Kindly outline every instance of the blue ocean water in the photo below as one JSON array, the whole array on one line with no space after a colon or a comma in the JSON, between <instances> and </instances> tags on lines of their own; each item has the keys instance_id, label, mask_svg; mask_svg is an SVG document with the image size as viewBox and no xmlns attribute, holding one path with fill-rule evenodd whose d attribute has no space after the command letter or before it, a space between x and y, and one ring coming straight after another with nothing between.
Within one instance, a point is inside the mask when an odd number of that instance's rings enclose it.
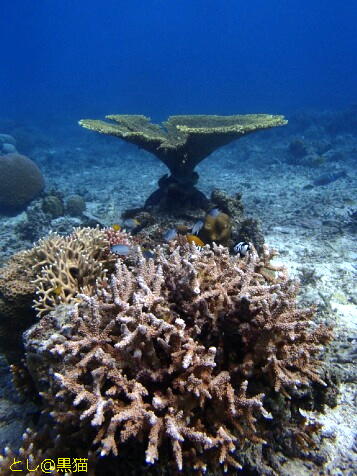
<instances>
[{"instance_id":1,"label":"blue ocean water","mask_svg":"<svg viewBox=\"0 0 357 476\"><path fill-rule=\"evenodd\" d=\"M225 114L255 112L286 113L304 108L327 109L344 107L357 102L357 36L355 30L357 22L357 2L353 0L338 2L331 0L288 1L280 0L220 0L101 0L2 0L0 22L1 67L0 72L0 109L2 117L52 121L101 116L105 113L143 113L157 119L164 119L168 114L203 113Z\"/></svg>"}]
</instances>

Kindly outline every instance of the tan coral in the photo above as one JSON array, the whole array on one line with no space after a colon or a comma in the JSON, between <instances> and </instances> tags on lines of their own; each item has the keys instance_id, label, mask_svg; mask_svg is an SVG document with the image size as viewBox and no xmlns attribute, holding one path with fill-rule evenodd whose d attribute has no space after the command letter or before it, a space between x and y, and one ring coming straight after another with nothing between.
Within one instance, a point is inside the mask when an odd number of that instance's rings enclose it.
<instances>
[{"instance_id":1,"label":"tan coral","mask_svg":"<svg viewBox=\"0 0 357 476\"><path fill-rule=\"evenodd\" d=\"M80 292L85 292L90 295L94 292L96 282L105 280L106 271L103 265L108 254L109 243L105 232L99 229L82 228L76 229L72 234L66 237L55 234L51 235L45 239L40 240L34 250L37 259L35 266L39 273L33 282L36 288L36 297L34 301L34 307L40 317L54 309L58 304L71 302L76 300L76 295Z\"/></svg>"},{"instance_id":2,"label":"tan coral","mask_svg":"<svg viewBox=\"0 0 357 476\"><path fill-rule=\"evenodd\" d=\"M210 243L214 242L218 244L226 245L231 236L232 223L230 218L227 214L223 213L219 213L216 217L209 214L206 215L203 226L199 233L199 237L206 243Z\"/></svg>"}]
</instances>

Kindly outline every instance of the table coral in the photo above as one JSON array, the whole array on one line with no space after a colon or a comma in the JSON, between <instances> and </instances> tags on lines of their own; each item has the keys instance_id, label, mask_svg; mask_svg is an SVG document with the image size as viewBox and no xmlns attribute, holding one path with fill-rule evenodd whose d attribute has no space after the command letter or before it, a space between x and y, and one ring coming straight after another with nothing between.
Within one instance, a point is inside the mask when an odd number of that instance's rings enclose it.
<instances>
[{"instance_id":1,"label":"table coral","mask_svg":"<svg viewBox=\"0 0 357 476\"><path fill-rule=\"evenodd\" d=\"M170 172L170 176L164 175L159 181L159 189L152 194L145 203L148 208L157 206L161 209L173 209L189 207L203 208L207 207L207 198L193 186L198 182L198 175L195 168L200 162L217 149L241 137L256 131L288 124L283 115L249 114L244 115L221 116L215 115L185 115L171 116L161 124L150 123L150 118L142 115L110 115L106 116L107 121L85 119L79 120L79 125L90 130L120 138L152 153L167 166Z\"/></svg>"},{"instance_id":2,"label":"table coral","mask_svg":"<svg viewBox=\"0 0 357 476\"><path fill-rule=\"evenodd\" d=\"M171 470L187 471L190 467L199 472L222 469L233 475L241 466L241 452L249 447L261 446L278 432L281 415L269 402L279 396L287 408L293 403L295 410L300 406L295 392L314 383L324 386L319 370L321 363L318 359L322 346L331 339L329 328L312 325L313 309L299 309L296 304L297 284L289 278L284 270L271 265L272 253L266 249L260 258L254 249L243 259L230 255L227 248L215 245L199 249L193 244L174 243L156 248L154 258L145 259L140 250L136 249L135 262L128 265L118 258L114 274L91 294L79 294L77 303L56 307L54 311L45 314L25 335L26 363L41 393L44 410L55 420L57 440L76 441L75 448L103 456L95 461L98 466L115 462L117 470L129 471L125 457L132 449L149 465L168 464ZM298 428L300 436L306 430Z\"/></svg>"}]
</instances>

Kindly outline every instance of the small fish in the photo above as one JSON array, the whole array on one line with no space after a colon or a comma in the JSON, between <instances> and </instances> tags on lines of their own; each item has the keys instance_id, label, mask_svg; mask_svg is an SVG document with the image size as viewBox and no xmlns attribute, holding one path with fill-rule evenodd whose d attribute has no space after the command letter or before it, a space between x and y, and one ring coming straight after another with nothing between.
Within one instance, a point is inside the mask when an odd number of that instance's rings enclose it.
<instances>
[{"instance_id":1,"label":"small fish","mask_svg":"<svg viewBox=\"0 0 357 476\"><path fill-rule=\"evenodd\" d=\"M174 228L172 228L163 233L162 238L163 236L164 241L168 242L173 240L177 238L177 230Z\"/></svg>"},{"instance_id":2,"label":"small fish","mask_svg":"<svg viewBox=\"0 0 357 476\"><path fill-rule=\"evenodd\" d=\"M113 223L112 228L114 231L119 231L121 230L121 226L118 224L114 224Z\"/></svg>"},{"instance_id":3,"label":"small fish","mask_svg":"<svg viewBox=\"0 0 357 476\"><path fill-rule=\"evenodd\" d=\"M189 243L194 243L197 245L195 246L201 247L205 246L205 243L197 236L193 234L190 234L186 235L186 238Z\"/></svg>"},{"instance_id":4,"label":"small fish","mask_svg":"<svg viewBox=\"0 0 357 476\"><path fill-rule=\"evenodd\" d=\"M204 222L202 220L198 220L193 226L191 230L192 234L194 235L198 235L198 234L204 225Z\"/></svg>"},{"instance_id":5,"label":"small fish","mask_svg":"<svg viewBox=\"0 0 357 476\"><path fill-rule=\"evenodd\" d=\"M313 183L316 186L320 186L327 185L339 179L339 178L346 177L347 175L345 171L341 171L339 172L332 172L322 175L314 180Z\"/></svg>"},{"instance_id":6,"label":"small fish","mask_svg":"<svg viewBox=\"0 0 357 476\"><path fill-rule=\"evenodd\" d=\"M137 219L133 218L128 218L123 221L122 226L125 229L130 231L136 228L140 225L140 223Z\"/></svg>"},{"instance_id":7,"label":"small fish","mask_svg":"<svg viewBox=\"0 0 357 476\"><path fill-rule=\"evenodd\" d=\"M247 254L251 249L249 243L245 242L240 242L236 244L233 249L236 254L240 254L238 255L242 258L247 255Z\"/></svg>"},{"instance_id":8,"label":"small fish","mask_svg":"<svg viewBox=\"0 0 357 476\"><path fill-rule=\"evenodd\" d=\"M143 248L142 251L142 256L143 254L144 258L149 259L153 259L157 256L156 255L153 251L149 249Z\"/></svg>"},{"instance_id":9,"label":"small fish","mask_svg":"<svg viewBox=\"0 0 357 476\"><path fill-rule=\"evenodd\" d=\"M132 248L130 246L123 244L115 244L117 245L112 245L110 248L111 252L117 255L122 256L127 256L132 252Z\"/></svg>"},{"instance_id":10,"label":"small fish","mask_svg":"<svg viewBox=\"0 0 357 476\"><path fill-rule=\"evenodd\" d=\"M218 208L214 208L210 210L207 214L208 215L214 217L216 217L222 213Z\"/></svg>"},{"instance_id":11,"label":"small fish","mask_svg":"<svg viewBox=\"0 0 357 476\"><path fill-rule=\"evenodd\" d=\"M60 296L62 292L63 288L61 285L57 285L53 290L53 291L56 296Z\"/></svg>"}]
</instances>

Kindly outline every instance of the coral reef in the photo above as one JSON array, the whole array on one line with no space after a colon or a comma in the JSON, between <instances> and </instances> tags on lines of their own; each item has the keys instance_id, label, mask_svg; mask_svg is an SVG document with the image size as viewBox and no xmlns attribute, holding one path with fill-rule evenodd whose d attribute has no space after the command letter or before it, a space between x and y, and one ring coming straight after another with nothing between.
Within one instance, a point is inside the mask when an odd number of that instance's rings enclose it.
<instances>
[{"instance_id":1,"label":"coral reef","mask_svg":"<svg viewBox=\"0 0 357 476\"><path fill-rule=\"evenodd\" d=\"M252 242L259 253L263 250L264 239L259 222L256 219L245 217L241 194L237 194L230 196L224 192L218 189L214 189L211 194L208 204L208 214L202 209L177 211L177 213L171 215L166 213L154 211L150 211L140 208L126 210L123 215L123 226L125 229L125 223L127 218L134 219L139 223L138 227L132 232L139 243L146 248L151 248L162 243L164 234L168 230L176 230L178 234L183 235L190 234L197 221L205 222L208 217L208 222L213 221L213 226L216 221L209 218L210 212L217 207L223 218L222 222L217 227L221 230L216 234L214 225L212 230L206 233L202 230L203 234L199 233L199 237L205 244L214 241L218 244L223 244L231 249L237 242L242 241Z\"/></svg>"},{"instance_id":2,"label":"coral reef","mask_svg":"<svg viewBox=\"0 0 357 476\"><path fill-rule=\"evenodd\" d=\"M242 196L239 192L232 196L231 196L219 189L214 189L209 200L214 207L218 207L221 211L229 216L231 221L231 240L227 242L227 246L231 248L237 243L243 241L252 243L260 254L263 250L264 240L259 221L245 215L242 200Z\"/></svg>"},{"instance_id":3,"label":"coral reef","mask_svg":"<svg viewBox=\"0 0 357 476\"><path fill-rule=\"evenodd\" d=\"M82 196L78 195L72 195L67 198L65 208L67 213L72 216L82 216L82 215L86 208L86 204Z\"/></svg>"},{"instance_id":4,"label":"coral reef","mask_svg":"<svg viewBox=\"0 0 357 476\"><path fill-rule=\"evenodd\" d=\"M16 224L15 229L19 244L24 241L27 241L32 244L37 241L42 237L46 235L49 231L49 223L51 225L51 229L55 228L51 224L51 215L44 212L43 207L43 200L35 200L29 204L24 214L25 218Z\"/></svg>"},{"instance_id":5,"label":"coral reef","mask_svg":"<svg viewBox=\"0 0 357 476\"><path fill-rule=\"evenodd\" d=\"M0 137L5 136L6 138L5 143L14 145L19 152L31 157L35 154L42 148L49 148L51 145L50 134L48 128L45 132L31 123L26 124L22 121L20 122L9 120L7 121L1 121L1 129L7 134L0 134Z\"/></svg>"},{"instance_id":6,"label":"coral reef","mask_svg":"<svg viewBox=\"0 0 357 476\"><path fill-rule=\"evenodd\" d=\"M205 217L202 228L199 233L199 237L203 240L204 243L210 243L214 242L218 244L222 244L227 245L227 244L231 237L231 230L232 226L230 217L226 214L221 212L214 216L207 214Z\"/></svg>"},{"instance_id":7,"label":"coral reef","mask_svg":"<svg viewBox=\"0 0 357 476\"><path fill-rule=\"evenodd\" d=\"M57 218L64 215L64 207L62 199L58 196L54 194L48 194L43 198L42 203L42 211L46 214L50 215L52 219L53 218Z\"/></svg>"},{"instance_id":8,"label":"coral reef","mask_svg":"<svg viewBox=\"0 0 357 476\"><path fill-rule=\"evenodd\" d=\"M218 209L230 216L235 221L241 221L243 217L244 213L244 209L242 201L242 196L239 192L233 196L229 196L228 194L221 190L216 188L212 192L210 199L212 206L218 207Z\"/></svg>"},{"instance_id":9,"label":"coral reef","mask_svg":"<svg viewBox=\"0 0 357 476\"><path fill-rule=\"evenodd\" d=\"M95 291L95 282L105 278L106 270L104 265L109 265L112 260L109 256L110 237L104 230L85 228L76 229L68 236L64 237L54 233L39 241L32 249L15 254L0 271L0 347L7 355L10 362L18 360L21 349L20 343L22 332L34 322L35 315L34 309L40 317L61 303L69 303L76 300L76 295L80 292L86 292L90 294ZM121 233L116 242L125 239L125 234Z\"/></svg>"},{"instance_id":10,"label":"coral reef","mask_svg":"<svg viewBox=\"0 0 357 476\"><path fill-rule=\"evenodd\" d=\"M0 269L0 345L1 351L7 355L9 362L13 362L21 359L22 339L22 332L26 329L34 322L35 314L32 308L32 302L36 288L33 282L36 276L36 271L33 266L34 260L31 253L25 251L18 253L11 258L5 267Z\"/></svg>"},{"instance_id":11,"label":"coral reef","mask_svg":"<svg viewBox=\"0 0 357 476\"><path fill-rule=\"evenodd\" d=\"M95 288L96 281L105 279L106 271L103 267L104 256L107 251L108 242L104 232L98 229L80 228L67 237L53 234L44 239L40 240L32 252L35 258L35 265L38 269L37 277L34 281L36 288L36 297L34 301L34 308L40 316L55 308L58 304L73 302L79 292L91 293Z\"/></svg>"},{"instance_id":12,"label":"coral reef","mask_svg":"<svg viewBox=\"0 0 357 476\"><path fill-rule=\"evenodd\" d=\"M0 174L1 178L0 199L0 211L9 214L20 211L34 198L44 189L44 179L38 167L32 160L25 156L15 153L10 153L5 155L0 156Z\"/></svg>"},{"instance_id":13,"label":"coral reef","mask_svg":"<svg viewBox=\"0 0 357 476\"><path fill-rule=\"evenodd\" d=\"M252 132L287 124L283 116L263 114L251 114L249 115L219 116L213 115L191 115L171 116L161 124L154 124L144 115L109 115L105 117L112 122L107 122L98 120L84 119L78 122L83 127L103 134L115 136L132 143L144 149L153 154L167 166L170 172L170 176L165 175L158 181L159 189L148 198L145 204L147 208L156 207L163 209L200 207L205 209L207 198L193 186L198 182L198 175L195 168L199 163L216 149Z\"/></svg>"},{"instance_id":14,"label":"coral reef","mask_svg":"<svg viewBox=\"0 0 357 476\"><path fill-rule=\"evenodd\" d=\"M63 235L70 234L74 228L83 227L88 227L105 226L102 222L92 215L83 211L83 203L76 200L68 209L63 194L58 190L52 189L40 198L31 202L26 209L19 222L15 226L16 233L20 246L22 241L27 241L31 244L45 236L51 231Z\"/></svg>"},{"instance_id":15,"label":"coral reef","mask_svg":"<svg viewBox=\"0 0 357 476\"><path fill-rule=\"evenodd\" d=\"M146 259L138 247L128 263L119 258L109 279L100 279L81 289L76 288L76 298L56 306L41 305L41 319L25 333L26 364L42 397L43 414L56 423L44 439L40 433L25 437L23 456L30 447L33 459L66 455L90 457L96 475L115 474L107 469L114 465L115 471L135 474L135 467L130 467L131 455L135 455L136 471L167 467L167 471L226 471L233 475L247 460L247 454L256 454L269 439L270 444L287 433L280 423L289 424L290 433L297 443L311 441L315 430L298 417L298 409L304 405L301 395L313 385L325 388L319 369L321 348L331 339L330 329L312 324L314 309L299 309L296 304L297 283L289 279L284 269L272 265L271 259L276 255L265 248L260 258L253 247L244 259L230 255L226 247L214 245L201 248L183 241L157 247L152 258ZM44 280L54 286L52 273L41 265L53 251L49 250L38 257L38 265L47 272L41 274L37 285L45 289ZM114 243L122 232L110 231L110 241ZM282 405L291 413L287 421L282 418ZM13 455L9 450L3 461ZM72 259L66 253L62 259ZM44 291L42 301L48 296Z\"/></svg>"}]
</instances>

